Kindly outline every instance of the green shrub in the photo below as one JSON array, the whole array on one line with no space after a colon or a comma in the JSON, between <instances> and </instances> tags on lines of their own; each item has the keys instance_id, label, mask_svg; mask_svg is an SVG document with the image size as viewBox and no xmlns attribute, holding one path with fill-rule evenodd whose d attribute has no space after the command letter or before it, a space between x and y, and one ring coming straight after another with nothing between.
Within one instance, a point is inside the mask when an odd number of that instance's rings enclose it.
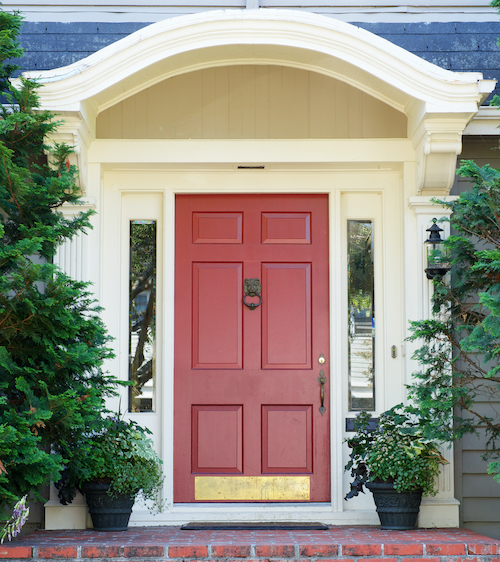
<instances>
[{"instance_id":1,"label":"green shrub","mask_svg":"<svg viewBox=\"0 0 500 562\"><path fill-rule=\"evenodd\" d=\"M399 405L380 415L378 427L371 430L367 428L371 416L366 412L360 412L355 421L356 434L346 440L352 449L351 459L344 469L353 471L353 476L360 472L363 478L357 482L362 486L356 490L361 491L363 484L368 481L377 481L392 482L396 491L414 491L420 489L427 495L436 495L436 477L439 473L440 465L448 464L439 451L438 444L425 438L423 428L425 420L419 419L412 410ZM355 493L348 496L358 495Z\"/></svg>"}]
</instances>

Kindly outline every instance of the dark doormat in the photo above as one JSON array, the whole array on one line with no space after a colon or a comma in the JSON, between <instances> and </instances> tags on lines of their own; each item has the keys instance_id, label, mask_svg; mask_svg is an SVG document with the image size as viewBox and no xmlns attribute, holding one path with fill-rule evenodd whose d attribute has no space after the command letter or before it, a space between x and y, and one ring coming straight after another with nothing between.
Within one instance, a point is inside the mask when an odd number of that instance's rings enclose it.
<instances>
[{"instance_id":1,"label":"dark doormat","mask_svg":"<svg viewBox=\"0 0 500 562\"><path fill-rule=\"evenodd\" d=\"M328 530L329 526L316 522L200 522L192 522L181 526L181 530Z\"/></svg>"}]
</instances>

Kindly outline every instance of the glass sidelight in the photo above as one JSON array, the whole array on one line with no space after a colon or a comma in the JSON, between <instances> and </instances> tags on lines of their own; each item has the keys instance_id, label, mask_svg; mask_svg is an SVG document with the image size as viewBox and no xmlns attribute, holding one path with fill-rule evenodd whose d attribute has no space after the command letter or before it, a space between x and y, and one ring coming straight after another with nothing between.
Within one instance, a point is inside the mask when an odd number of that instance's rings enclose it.
<instances>
[{"instance_id":1,"label":"glass sidelight","mask_svg":"<svg viewBox=\"0 0 500 562\"><path fill-rule=\"evenodd\" d=\"M348 266L348 354L349 376L349 411L366 410L375 411L375 335L374 280L373 247L373 222L368 220L347 220Z\"/></svg>"},{"instance_id":2,"label":"glass sidelight","mask_svg":"<svg viewBox=\"0 0 500 562\"><path fill-rule=\"evenodd\" d=\"M156 220L131 220L130 225L130 264L129 295L129 381L135 383L129 389L129 412L152 412L155 408L156 310L156 274L157 234Z\"/></svg>"}]
</instances>

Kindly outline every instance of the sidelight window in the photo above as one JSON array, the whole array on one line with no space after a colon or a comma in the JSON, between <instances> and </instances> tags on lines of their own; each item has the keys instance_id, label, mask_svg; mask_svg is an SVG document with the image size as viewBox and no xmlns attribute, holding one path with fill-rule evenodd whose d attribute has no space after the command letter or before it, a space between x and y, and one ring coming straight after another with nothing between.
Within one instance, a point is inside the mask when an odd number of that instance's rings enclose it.
<instances>
[{"instance_id":1,"label":"sidelight window","mask_svg":"<svg viewBox=\"0 0 500 562\"><path fill-rule=\"evenodd\" d=\"M130 225L130 259L129 300L129 379L133 384L129 389L129 412L152 412L155 408L156 310L156 256L157 252L156 221L150 220L131 220Z\"/></svg>"},{"instance_id":2,"label":"sidelight window","mask_svg":"<svg viewBox=\"0 0 500 562\"><path fill-rule=\"evenodd\" d=\"M374 289L373 238L373 221L347 220L348 234L347 238L348 244L348 354L349 376L349 410L353 411L366 410L375 411L375 334Z\"/></svg>"}]
</instances>

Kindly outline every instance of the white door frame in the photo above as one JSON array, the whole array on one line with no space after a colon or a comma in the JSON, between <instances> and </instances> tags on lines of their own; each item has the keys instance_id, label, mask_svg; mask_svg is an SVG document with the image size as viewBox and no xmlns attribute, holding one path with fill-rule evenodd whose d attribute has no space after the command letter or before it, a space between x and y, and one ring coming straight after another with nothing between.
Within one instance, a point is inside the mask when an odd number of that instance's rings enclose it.
<instances>
[{"instance_id":1,"label":"white door frame","mask_svg":"<svg viewBox=\"0 0 500 562\"><path fill-rule=\"evenodd\" d=\"M176 524L192 520L224 520L236 516L243 520L261 520L263 513L278 520L318 520L339 524L376 524L376 515L371 504L350 508L343 500L346 484L343 467L347 459L342 444L347 413L346 344L347 320L345 250L345 226L347 218L370 218L376 222L376 233L382 259L377 268L379 299L382 303L401 301L398 308L377 304L381 334L377 339L379 349L377 353L378 369L385 377L378 376L377 391L379 412L404 398L401 357L394 365L385 365L383 341L392 338L391 330L400 333L396 336L401 342L402 269L398 256L402 253L397 241L394 251L383 249L383 238L394 242L394 236L386 234L386 223L401 233L400 170L321 170L311 168L299 170L162 170L104 170L102 181L102 209L100 220L102 239L102 258L101 291L105 322L112 335L117 335L117 356L110 367L112 373L123 378L127 377L128 351L128 221L133 218L163 221L163 264L158 263L158 303L159 345L162 349L158 356L158 408L156 413L129 414L131 418L150 428L157 438L156 444L164 459L166 476L165 497L170 504L167 511L153 518L143 509L135 509L130 524ZM181 193L305 193L305 185L315 186L310 192L329 194L330 227L331 391L332 414L331 419L331 459L332 501L327 503L281 504L172 504L173 486L173 449L174 235L175 195ZM345 210L345 198L368 202L362 212L351 210L358 206L354 200ZM109 280L114 270L122 272L120 291ZM394 310L395 321L382 324L381 319ZM389 283L382 283L383 273L387 269L392 272ZM374 198L381 203L376 213L370 203ZM121 404L126 404L127 396L124 391ZM384 384L384 378L390 379L390 384ZM401 298L394 297L399 290Z\"/></svg>"}]
</instances>

